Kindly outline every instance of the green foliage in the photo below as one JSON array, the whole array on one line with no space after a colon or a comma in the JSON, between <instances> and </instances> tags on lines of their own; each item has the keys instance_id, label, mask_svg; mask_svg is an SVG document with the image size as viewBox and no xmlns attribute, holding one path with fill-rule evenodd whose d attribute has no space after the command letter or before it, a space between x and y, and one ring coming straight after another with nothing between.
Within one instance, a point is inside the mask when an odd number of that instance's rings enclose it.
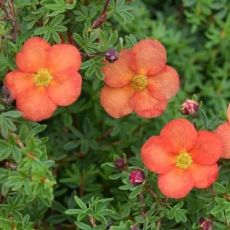
<instances>
[{"instance_id":1,"label":"green foliage","mask_svg":"<svg viewBox=\"0 0 230 230\"><path fill-rule=\"evenodd\" d=\"M91 200L87 206L79 197L75 196L74 195L74 199L76 203L80 208L81 209L70 209L65 212L68 215L73 215L75 216L77 221L75 222L79 229L105 229L108 224L106 217L107 218L108 218L112 216L114 212L108 208L108 204L113 199L101 199L92 197ZM89 225L85 224L83 221L86 217L89 219L90 223L93 227L93 228ZM96 222L100 222L97 225Z\"/></svg>"},{"instance_id":2,"label":"green foliage","mask_svg":"<svg viewBox=\"0 0 230 230\"><path fill-rule=\"evenodd\" d=\"M40 124L26 122L21 119L21 113L10 110L8 111L3 111L0 115L0 121L1 135L3 139L0 139L0 159L1 163L0 174L1 200L0 209L1 207L0 220L0 229L7 230L9 229L30 230L34 229L33 221L46 211L47 207L50 207L53 199L53 188L55 181L50 169L54 161L48 160L45 143L46 143L47 139L38 138L38 134L46 128L46 125L38 125ZM39 203L39 209L34 210L27 207L36 207ZM33 216L35 212L37 215Z\"/></svg>"},{"instance_id":3,"label":"green foliage","mask_svg":"<svg viewBox=\"0 0 230 230\"><path fill-rule=\"evenodd\" d=\"M6 74L15 68L15 55L28 37L40 36L48 40L51 44L60 43L71 43L79 49L82 55L81 73L83 80L83 89L80 99L69 107L59 108L52 118L39 124L24 120L19 112L15 111L15 105L7 103L1 95L0 115L0 230L43 230L70 229L127 230L135 229L148 230L182 230L199 229L199 218L207 218L213 220L215 230L226 230L230 228L230 161L220 161L220 174L216 183L209 189L192 191L190 195L181 201L164 198L157 188L157 176L143 168L140 158L140 149L145 140L152 135L158 135L162 127L170 120L181 116L180 105L187 98L194 98L202 103L200 112L194 117L188 117L200 128L213 130L226 119L226 109L229 101L230 71L230 2L226 0L185 0L181 1L139 0L111 0L106 11L106 20L98 27L94 29L93 24L103 10L106 1L96 0L0 0L0 78L3 83ZM167 48L168 63L177 69L181 80L181 89L177 96L170 102L166 111L161 117L150 119L139 118L135 114L119 119L111 119L100 106L99 95L104 82L101 68L104 63L104 53L111 48L119 50L130 47L138 41L147 37L158 39ZM129 182L129 173L134 169L143 169L146 178L143 184L134 186ZM121 156L127 160L127 165L123 170L115 168L114 161Z\"/></svg>"}]
</instances>

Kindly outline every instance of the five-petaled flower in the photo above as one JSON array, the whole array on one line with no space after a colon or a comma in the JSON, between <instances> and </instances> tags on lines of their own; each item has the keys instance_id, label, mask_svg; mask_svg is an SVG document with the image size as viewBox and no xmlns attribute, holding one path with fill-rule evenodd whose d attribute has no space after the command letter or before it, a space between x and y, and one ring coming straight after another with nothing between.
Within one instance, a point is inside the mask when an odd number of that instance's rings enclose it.
<instances>
[{"instance_id":1,"label":"five-petaled flower","mask_svg":"<svg viewBox=\"0 0 230 230\"><path fill-rule=\"evenodd\" d=\"M114 63L107 62L103 68L105 86L102 89L100 97L101 104L107 113L114 118L119 118L134 112L143 117L150 118L161 115L166 108L169 99L175 95L179 88L179 78L177 72L171 67L166 64L166 51L163 45L156 40L149 39L145 39L134 45L131 50L123 49L119 55L119 59Z\"/></svg>"},{"instance_id":2,"label":"five-petaled flower","mask_svg":"<svg viewBox=\"0 0 230 230\"><path fill-rule=\"evenodd\" d=\"M221 138L224 148L223 153L221 157L223 158L230 159L230 103L227 110L227 113L228 121L218 126L218 128L216 130L217 135Z\"/></svg>"},{"instance_id":3,"label":"five-petaled flower","mask_svg":"<svg viewBox=\"0 0 230 230\"><path fill-rule=\"evenodd\" d=\"M81 90L82 79L80 75L77 71L79 70L81 62L81 57L77 48L72 45L66 44L59 44L51 46L48 42L43 39L38 37L27 39L20 52L16 56L16 61L17 69L11 72L6 75L5 84L10 91L12 98L16 99L16 103L17 109L23 113L24 118L34 121L39 121L51 117L58 106L66 106L72 104L79 97Z\"/></svg>"},{"instance_id":4,"label":"five-petaled flower","mask_svg":"<svg viewBox=\"0 0 230 230\"><path fill-rule=\"evenodd\" d=\"M186 196L193 187L198 188L206 188L216 181L218 173L218 167L216 163L222 154L223 148L220 138L213 132L201 130L202 131L197 131L192 123L185 119L176 119L169 122L162 130L159 136L150 137L143 146L141 151L141 155L144 165L150 170L158 174L160 174L158 178L158 186L160 190L165 196L178 199Z\"/></svg>"}]
</instances>

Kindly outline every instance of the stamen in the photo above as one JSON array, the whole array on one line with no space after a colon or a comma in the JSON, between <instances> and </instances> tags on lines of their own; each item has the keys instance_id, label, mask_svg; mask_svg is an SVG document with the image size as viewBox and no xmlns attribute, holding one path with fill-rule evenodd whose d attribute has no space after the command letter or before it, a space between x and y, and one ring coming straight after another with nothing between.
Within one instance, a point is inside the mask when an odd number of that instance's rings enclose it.
<instances>
[{"instance_id":1,"label":"stamen","mask_svg":"<svg viewBox=\"0 0 230 230\"><path fill-rule=\"evenodd\" d=\"M132 80L131 84L133 89L137 91L141 91L145 89L147 87L148 81L146 76L142 75L135 75Z\"/></svg>"},{"instance_id":2,"label":"stamen","mask_svg":"<svg viewBox=\"0 0 230 230\"><path fill-rule=\"evenodd\" d=\"M181 152L176 158L176 167L183 169L188 169L191 165L193 161L191 155L187 152Z\"/></svg>"},{"instance_id":3,"label":"stamen","mask_svg":"<svg viewBox=\"0 0 230 230\"><path fill-rule=\"evenodd\" d=\"M40 86L47 87L49 85L53 78L48 69L44 68L41 68L41 70L40 68L34 76L35 85L39 87Z\"/></svg>"}]
</instances>

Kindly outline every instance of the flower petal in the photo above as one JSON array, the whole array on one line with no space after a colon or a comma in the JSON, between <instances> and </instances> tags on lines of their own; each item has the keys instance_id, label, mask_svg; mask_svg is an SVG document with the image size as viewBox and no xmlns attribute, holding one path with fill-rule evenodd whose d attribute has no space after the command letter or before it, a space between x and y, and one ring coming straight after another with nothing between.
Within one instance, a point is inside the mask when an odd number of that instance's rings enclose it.
<instances>
[{"instance_id":1,"label":"flower petal","mask_svg":"<svg viewBox=\"0 0 230 230\"><path fill-rule=\"evenodd\" d=\"M161 71L161 69L165 66L167 57L166 56L166 51L164 47L159 41L151 39L146 39L139 42L133 46L132 51L134 52L135 56L136 70L139 74L148 75L153 75Z\"/></svg>"},{"instance_id":2,"label":"flower petal","mask_svg":"<svg viewBox=\"0 0 230 230\"><path fill-rule=\"evenodd\" d=\"M226 123L222 124L217 128L215 132L220 138L222 142L223 146L223 152L221 156L223 158L230 159L230 123L228 122L224 122Z\"/></svg>"},{"instance_id":3,"label":"flower petal","mask_svg":"<svg viewBox=\"0 0 230 230\"><path fill-rule=\"evenodd\" d=\"M216 181L218 174L218 168L217 164L207 165L205 165L193 164L190 169L189 169L191 173L195 183L194 187L199 188L206 188L208 187Z\"/></svg>"},{"instance_id":4,"label":"flower petal","mask_svg":"<svg viewBox=\"0 0 230 230\"><path fill-rule=\"evenodd\" d=\"M152 97L147 90L142 90L144 91L137 92L134 94L130 101L131 105L136 113L141 117L150 118L156 117L162 114L166 108L167 106L167 101L165 100L158 100Z\"/></svg>"},{"instance_id":5,"label":"flower petal","mask_svg":"<svg viewBox=\"0 0 230 230\"><path fill-rule=\"evenodd\" d=\"M126 115L130 114L133 110L129 103L130 99L134 92L132 88L128 86L120 88L113 88L108 86L104 86L101 91L100 98L101 105L110 116L115 118L119 118Z\"/></svg>"},{"instance_id":6,"label":"flower petal","mask_svg":"<svg viewBox=\"0 0 230 230\"><path fill-rule=\"evenodd\" d=\"M173 68L169 66L165 66L161 72L156 75L153 76L148 78L148 90L149 92L154 98L159 99L169 99L174 96L175 96L177 92L179 89L179 78L177 73Z\"/></svg>"},{"instance_id":7,"label":"flower petal","mask_svg":"<svg viewBox=\"0 0 230 230\"><path fill-rule=\"evenodd\" d=\"M31 89L34 88L33 78L32 74L27 73L18 71L12 71L6 75L5 82L6 87L10 90L11 97L14 99L21 93L22 93Z\"/></svg>"},{"instance_id":8,"label":"flower petal","mask_svg":"<svg viewBox=\"0 0 230 230\"><path fill-rule=\"evenodd\" d=\"M18 95L16 103L17 109L23 113L23 117L29 120L36 121L40 121L48 118L52 116L52 115L56 109L57 106L48 98L45 88L41 87L22 93Z\"/></svg>"},{"instance_id":9,"label":"flower petal","mask_svg":"<svg viewBox=\"0 0 230 230\"><path fill-rule=\"evenodd\" d=\"M104 80L106 84L112 87L122 87L128 84L131 80L134 75L134 73L130 67L131 64L132 66L133 58L134 57L132 52L127 50L122 50L119 55L119 59L113 63L106 62L106 64L103 68L102 70L104 74L105 77Z\"/></svg>"},{"instance_id":10,"label":"flower petal","mask_svg":"<svg viewBox=\"0 0 230 230\"><path fill-rule=\"evenodd\" d=\"M80 53L77 48L72 45L68 44L59 44L52 46L49 50L48 55L46 68L47 67L50 70L52 74L60 72L70 68L74 68L76 71L79 70L81 63L81 58Z\"/></svg>"},{"instance_id":11,"label":"flower petal","mask_svg":"<svg viewBox=\"0 0 230 230\"><path fill-rule=\"evenodd\" d=\"M177 154L182 151L188 151L192 148L196 141L197 137L197 132L193 124L187 120L185 119L177 119L170 121L161 131L160 136L168 139L172 145L173 153Z\"/></svg>"},{"instance_id":12,"label":"flower petal","mask_svg":"<svg viewBox=\"0 0 230 230\"><path fill-rule=\"evenodd\" d=\"M191 154L194 161L199 164L204 165L208 165L216 163L220 157L223 152L223 146L220 139L215 133L208 131L199 131L198 133L198 137L195 144L191 150L190 153Z\"/></svg>"},{"instance_id":13,"label":"flower petal","mask_svg":"<svg viewBox=\"0 0 230 230\"><path fill-rule=\"evenodd\" d=\"M170 198L172 198L179 199L184 197L190 192L194 185L194 181L193 178L188 170L178 169L179 168L175 168L173 169L167 173L159 176L158 181L158 186L161 192L166 196Z\"/></svg>"},{"instance_id":14,"label":"flower petal","mask_svg":"<svg viewBox=\"0 0 230 230\"><path fill-rule=\"evenodd\" d=\"M170 170L174 167L174 157L170 152L169 144L167 140L158 136L154 136L152 137L151 137L146 141L142 147L141 152L141 154L142 160L145 166L150 170L156 173L163 174L167 173Z\"/></svg>"},{"instance_id":15,"label":"flower petal","mask_svg":"<svg viewBox=\"0 0 230 230\"><path fill-rule=\"evenodd\" d=\"M48 51L50 47L49 43L45 40L41 38L37 37L33 37L33 38L28 39L24 44L21 50L16 56L16 62L18 69L24 72L28 72L32 73L35 72L39 69L44 67L46 63L47 51Z\"/></svg>"},{"instance_id":16,"label":"flower petal","mask_svg":"<svg viewBox=\"0 0 230 230\"><path fill-rule=\"evenodd\" d=\"M71 104L75 101L77 100L80 95L81 91L82 79L80 74L74 69L68 69L68 70L55 74L54 79L51 84L47 87L47 92L50 99L57 105L62 106L66 106Z\"/></svg>"}]
</instances>

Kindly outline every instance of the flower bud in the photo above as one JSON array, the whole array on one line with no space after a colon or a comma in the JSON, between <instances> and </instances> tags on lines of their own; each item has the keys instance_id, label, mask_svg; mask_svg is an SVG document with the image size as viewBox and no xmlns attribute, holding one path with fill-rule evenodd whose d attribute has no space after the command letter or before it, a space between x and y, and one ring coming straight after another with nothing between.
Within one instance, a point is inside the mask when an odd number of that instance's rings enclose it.
<instances>
[{"instance_id":1,"label":"flower bud","mask_svg":"<svg viewBox=\"0 0 230 230\"><path fill-rule=\"evenodd\" d=\"M1 89L2 96L2 100L6 105L10 105L13 101L13 98L12 98L9 90L4 84Z\"/></svg>"},{"instance_id":2,"label":"flower bud","mask_svg":"<svg viewBox=\"0 0 230 230\"><path fill-rule=\"evenodd\" d=\"M194 101L195 100L186 99L184 103L182 104L181 108L181 112L185 115L191 115L196 114L199 110L199 106L198 102Z\"/></svg>"},{"instance_id":3,"label":"flower bud","mask_svg":"<svg viewBox=\"0 0 230 230\"><path fill-rule=\"evenodd\" d=\"M143 183L145 179L145 176L143 171L138 169L136 170L131 171L130 175L129 176L130 183L134 185L139 185Z\"/></svg>"},{"instance_id":4,"label":"flower bud","mask_svg":"<svg viewBox=\"0 0 230 230\"><path fill-rule=\"evenodd\" d=\"M213 223L210 219L206 219L202 218L199 220L199 226L200 226L202 230L213 230Z\"/></svg>"},{"instance_id":5,"label":"flower bud","mask_svg":"<svg viewBox=\"0 0 230 230\"><path fill-rule=\"evenodd\" d=\"M115 164L114 162L115 167L119 170L124 170L126 168L127 164L126 159L121 158L117 158L119 159L116 159Z\"/></svg>"},{"instance_id":6,"label":"flower bud","mask_svg":"<svg viewBox=\"0 0 230 230\"><path fill-rule=\"evenodd\" d=\"M112 63L117 60L118 60L119 56L117 51L114 49L112 48L108 50L105 54L105 58L108 62Z\"/></svg>"}]
</instances>

